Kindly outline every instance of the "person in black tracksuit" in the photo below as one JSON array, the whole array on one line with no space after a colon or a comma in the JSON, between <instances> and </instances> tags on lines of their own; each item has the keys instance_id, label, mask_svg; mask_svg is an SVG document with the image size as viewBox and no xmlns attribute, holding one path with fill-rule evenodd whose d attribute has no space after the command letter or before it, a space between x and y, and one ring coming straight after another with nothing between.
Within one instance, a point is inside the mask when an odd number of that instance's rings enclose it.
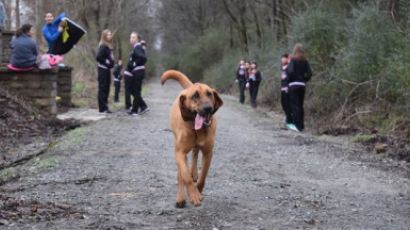
<instances>
[{"instance_id":1,"label":"person in black tracksuit","mask_svg":"<svg viewBox=\"0 0 410 230\"><path fill-rule=\"evenodd\" d=\"M124 72L124 76L127 86L127 90L133 97L132 109L129 113L130 115L137 114L142 114L150 110L141 96L142 84L143 80L145 76L145 64L147 60L143 46L139 42L138 34L136 32L132 32L130 36L130 42L133 47L130 56L126 69Z\"/></svg>"},{"instance_id":2,"label":"person in black tracksuit","mask_svg":"<svg viewBox=\"0 0 410 230\"><path fill-rule=\"evenodd\" d=\"M306 83L311 79L312 73L309 62L306 59L304 55L304 50L302 44L296 44L293 51L293 55L291 60L287 68L288 83L289 91L290 107L292 118L292 120L299 131L304 131L304 111L303 107L305 91L305 87Z\"/></svg>"},{"instance_id":3,"label":"person in black tracksuit","mask_svg":"<svg viewBox=\"0 0 410 230\"><path fill-rule=\"evenodd\" d=\"M289 55L284 53L281 57L281 104L285 114L286 118L286 124L288 125L293 123L292 120L290 109L290 105L288 89L288 83L287 74L286 70L289 63Z\"/></svg>"},{"instance_id":4,"label":"person in black tracksuit","mask_svg":"<svg viewBox=\"0 0 410 230\"><path fill-rule=\"evenodd\" d=\"M121 71L122 69L122 60L118 60L117 64L114 67L113 73L114 77L114 90L115 88L114 97L114 102L119 102L119 94L121 85L122 75Z\"/></svg>"},{"instance_id":5,"label":"person in black tracksuit","mask_svg":"<svg viewBox=\"0 0 410 230\"><path fill-rule=\"evenodd\" d=\"M236 82L237 82L239 86L239 90L240 94L239 101L242 105L243 104L245 100L245 92L247 76L247 72L245 66L245 61L243 60L241 60L237 69L236 74Z\"/></svg>"},{"instance_id":6,"label":"person in black tracksuit","mask_svg":"<svg viewBox=\"0 0 410 230\"><path fill-rule=\"evenodd\" d=\"M98 63L98 104L100 113L111 113L108 107L108 100L111 78L111 73L110 69L114 66L114 63L112 49L112 35L111 31L106 29L102 33L101 38L98 49L96 59Z\"/></svg>"},{"instance_id":7,"label":"person in black tracksuit","mask_svg":"<svg viewBox=\"0 0 410 230\"><path fill-rule=\"evenodd\" d=\"M260 83L262 79L261 72L257 69L257 65L256 62L252 62L250 68L248 72L249 73L248 78L249 86L249 90L251 102L251 106L256 109L257 105L256 101L257 97Z\"/></svg>"}]
</instances>

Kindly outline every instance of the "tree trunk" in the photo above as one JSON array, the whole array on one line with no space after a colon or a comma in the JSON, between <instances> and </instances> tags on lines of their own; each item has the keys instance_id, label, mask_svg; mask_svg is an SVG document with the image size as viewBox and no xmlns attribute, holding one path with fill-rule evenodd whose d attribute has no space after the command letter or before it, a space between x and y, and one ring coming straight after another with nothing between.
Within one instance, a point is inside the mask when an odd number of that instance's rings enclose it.
<instances>
[{"instance_id":1,"label":"tree trunk","mask_svg":"<svg viewBox=\"0 0 410 230\"><path fill-rule=\"evenodd\" d=\"M16 28L17 30L20 26L20 2L19 0L15 0L15 6L16 22Z\"/></svg>"}]
</instances>

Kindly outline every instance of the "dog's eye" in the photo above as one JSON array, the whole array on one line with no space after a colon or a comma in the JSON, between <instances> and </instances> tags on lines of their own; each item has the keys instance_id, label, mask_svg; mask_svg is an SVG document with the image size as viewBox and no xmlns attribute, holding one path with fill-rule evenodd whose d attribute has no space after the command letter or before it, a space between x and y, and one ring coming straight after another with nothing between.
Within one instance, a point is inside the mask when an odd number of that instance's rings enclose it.
<instances>
[{"instance_id":1,"label":"dog's eye","mask_svg":"<svg viewBox=\"0 0 410 230\"><path fill-rule=\"evenodd\" d=\"M210 97L212 96L212 93L208 91L207 92L207 96Z\"/></svg>"},{"instance_id":2,"label":"dog's eye","mask_svg":"<svg viewBox=\"0 0 410 230\"><path fill-rule=\"evenodd\" d=\"M192 96L192 100L197 100L199 97L199 93L198 92L194 92L196 93Z\"/></svg>"}]
</instances>

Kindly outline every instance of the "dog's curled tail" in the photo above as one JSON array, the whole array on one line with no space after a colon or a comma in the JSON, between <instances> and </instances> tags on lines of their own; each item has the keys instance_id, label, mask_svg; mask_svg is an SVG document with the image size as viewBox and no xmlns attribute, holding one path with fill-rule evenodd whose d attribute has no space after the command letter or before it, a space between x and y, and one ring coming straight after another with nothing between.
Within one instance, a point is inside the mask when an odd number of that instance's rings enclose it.
<instances>
[{"instance_id":1,"label":"dog's curled tail","mask_svg":"<svg viewBox=\"0 0 410 230\"><path fill-rule=\"evenodd\" d=\"M168 70L164 72L161 77L161 82L162 86L168 79L173 79L179 82L181 86L185 89L193 85L193 84L186 75L179 71L173 70Z\"/></svg>"}]
</instances>

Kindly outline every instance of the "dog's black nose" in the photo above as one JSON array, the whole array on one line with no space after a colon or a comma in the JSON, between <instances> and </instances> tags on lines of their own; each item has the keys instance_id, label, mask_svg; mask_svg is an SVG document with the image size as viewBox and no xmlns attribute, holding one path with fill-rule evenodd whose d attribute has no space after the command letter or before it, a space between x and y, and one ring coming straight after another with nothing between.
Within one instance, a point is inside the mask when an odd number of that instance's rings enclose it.
<instances>
[{"instance_id":1,"label":"dog's black nose","mask_svg":"<svg viewBox=\"0 0 410 230\"><path fill-rule=\"evenodd\" d=\"M209 114L212 113L213 109L213 107L211 106L205 106L204 108L203 106L203 111L205 114Z\"/></svg>"}]
</instances>

